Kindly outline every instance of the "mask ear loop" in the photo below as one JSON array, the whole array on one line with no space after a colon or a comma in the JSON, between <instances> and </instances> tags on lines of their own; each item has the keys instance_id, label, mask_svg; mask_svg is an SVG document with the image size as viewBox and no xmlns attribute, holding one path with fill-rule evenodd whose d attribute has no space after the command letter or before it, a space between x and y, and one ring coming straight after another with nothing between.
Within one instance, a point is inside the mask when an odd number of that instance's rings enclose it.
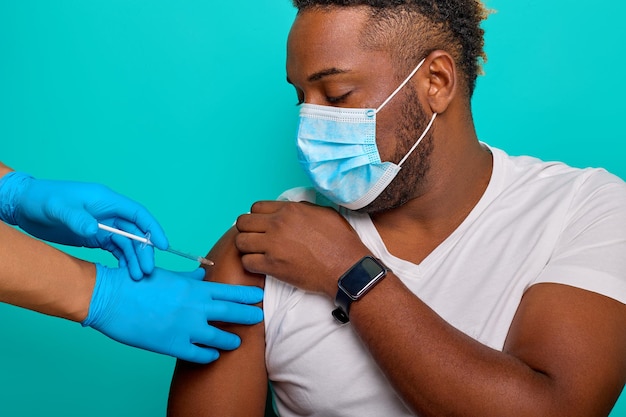
<instances>
[{"instance_id":1,"label":"mask ear loop","mask_svg":"<svg viewBox=\"0 0 626 417\"><path fill-rule=\"evenodd\" d=\"M379 107L375 110L375 113L377 113L396 95L409 81L420 68L423 64L424 63L426 58L424 58L413 70L409 75L397 88Z\"/></svg>"},{"instance_id":2,"label":"mask ear loop","mask_svg":"<svg viewBox=\"0 0 626 417\"><path fill-rule=\"evenodd\" d=\"M422 66L426 58L419 62L419 63L408 76L396 89L374 112L377 113L402 89ZM412 147L397 165L401 167L406 160L412 153L430 130L435 119L438 113L433 113L431 120L422 134Z\"/></svg>"},{"instance_id":3,"label":"mask ear loop","mask_svg":"<svg viewBox=\"0 0 626 417\"><path fill-rule=\"evenodd\" d=\"M401 168L402 165L411 154L417 147L422 140L424 138L431 128L434 121L437 115L437 113L433 113L433 115L429 123L424 131L420 137L411 148L398 164Z\"/></svg>"}]
</instances>

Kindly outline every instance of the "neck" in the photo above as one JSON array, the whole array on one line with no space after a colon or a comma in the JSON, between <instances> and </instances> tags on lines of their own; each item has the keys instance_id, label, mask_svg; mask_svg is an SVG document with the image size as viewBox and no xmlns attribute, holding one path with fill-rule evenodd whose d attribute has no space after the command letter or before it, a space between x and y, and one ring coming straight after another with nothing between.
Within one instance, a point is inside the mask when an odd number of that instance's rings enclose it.
<instances>
[{"instance_id":1,"label":"neck","mask_svg":"<svg viewBox=\"0 0 626 417\"><path fill-rule=\"evenodd\" d=\"M418 185L413 198L405 204L397 208L372 215L372 219L389 251L400 258L419 263L461 224L478 202L484 193L491 177L492 167L492 156L488 149L479 143L471 120L463 124L447 123L443 119L440 126L447 126L446 130L438 127L435 138L435 146L431 158L431 166L423 184Z\"/></svg>"}]
</instances>

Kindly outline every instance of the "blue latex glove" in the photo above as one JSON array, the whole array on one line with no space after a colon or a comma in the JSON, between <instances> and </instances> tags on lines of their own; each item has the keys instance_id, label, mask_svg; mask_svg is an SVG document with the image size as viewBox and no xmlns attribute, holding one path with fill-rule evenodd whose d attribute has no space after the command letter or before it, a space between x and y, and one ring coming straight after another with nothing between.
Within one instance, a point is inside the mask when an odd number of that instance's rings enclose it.
<instances>
[{"instance_id":1,"label":"blue latex glove","mask_svg":"<svg viewBox=\"0 0 626 417\"><path fill-rule=\"evenodd\" d=\"M216 360L219 356L218 350L235 350L241 342L238 336L211 326L208 322L221 322L245 324L255 324L263 319L262 309L247 304L261 302L264 292L258 287L234 286L203 281L204 269L183 273L156 268L153 273L139 281L130 280L126 268L111 269L97 264L96 282L87 318L82 322L82 326L89 326L122 343L193 362L206 363Z\"/></svg>"},{"instance_id":2,"label":"blue latex glove","mask_svg":"<svg viewBox=\"0 0 626 417\"><path fill-rule=\"evenodd\" d=\"M153 248L120 236L98 229L98 222L142 236L150 232L150 239L157 248L165 249L169 246L163 230L154 217L141 205L99 184L63 181L39 180L20 172L10 172L0 179L0 220L18 226L35 237L48 241L67 245L100 248L110 251L120 262L122 266L127 266L133 279L140 279L154 270L154 253Z\"/></svg>"}]
</instances>

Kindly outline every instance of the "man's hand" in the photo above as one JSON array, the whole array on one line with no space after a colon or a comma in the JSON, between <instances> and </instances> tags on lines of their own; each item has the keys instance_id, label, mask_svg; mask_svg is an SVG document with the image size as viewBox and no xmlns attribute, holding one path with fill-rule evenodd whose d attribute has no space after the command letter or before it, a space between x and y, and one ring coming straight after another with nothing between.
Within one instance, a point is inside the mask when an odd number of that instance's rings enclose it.
<instances>
[{"instance_id":1,"label":"man's hand","mask_svg":"<svg viewBox=\"0 0 626 417\"><path fill-rule=\"evenodd\" d=\"M253 204L250 214L240 215L236 224L239 234L236 238L236 246L243 255L242 260L244 268L250 272L271 275L301 289L313 292L327 293L331 298L336 294L338 278L363 256L370 253L354 230L341 215L332 209L303 202L262 201Z\"/></svg>"}]
</instances>

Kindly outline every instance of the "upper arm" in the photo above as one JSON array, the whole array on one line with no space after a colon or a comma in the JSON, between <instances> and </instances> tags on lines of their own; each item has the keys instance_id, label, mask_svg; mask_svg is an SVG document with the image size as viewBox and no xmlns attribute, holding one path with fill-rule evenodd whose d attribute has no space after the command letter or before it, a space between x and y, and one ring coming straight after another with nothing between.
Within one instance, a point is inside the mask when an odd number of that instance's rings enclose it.
<instances>
[{"instance_id":1,"label":"upper arm","mask_svg":"<svg viewBox=\"0 0 626 417\"><path fill-rule=\"evenodd\" d=\"M566 414L572 416L605 416L609 414L626 381L626 305L600 294L561 284L537 284L528 289L521 302L511 327L503 351L520 359L532 369L549 378L554 395L542 398L550 398L555 402L547 407L561 407L565 404L572 408Z\"/></svg>"},{"instance_id":2,"label":"upper arm","mask_svg":"<svg viewBox=\"0 0 626 417\"><path fill-rule=\"evenodd\" d=\"M263 416L267 389L267 377L264 358L265 339L263 322L250 326L219 323L215 326L241 336L242 344L238 349L228 352L222 351L218 360L207 365L194 364L178 360L171 384L167 415L178 416L199 416L208 415L231 416ZM215 265L207 268L205 280L232 284L264 286L264 276L249 273L242 268L240 255L234 244L236 229L232 227L217 243L207 257L215 261Z\"/></svg>"}]
</instances>

